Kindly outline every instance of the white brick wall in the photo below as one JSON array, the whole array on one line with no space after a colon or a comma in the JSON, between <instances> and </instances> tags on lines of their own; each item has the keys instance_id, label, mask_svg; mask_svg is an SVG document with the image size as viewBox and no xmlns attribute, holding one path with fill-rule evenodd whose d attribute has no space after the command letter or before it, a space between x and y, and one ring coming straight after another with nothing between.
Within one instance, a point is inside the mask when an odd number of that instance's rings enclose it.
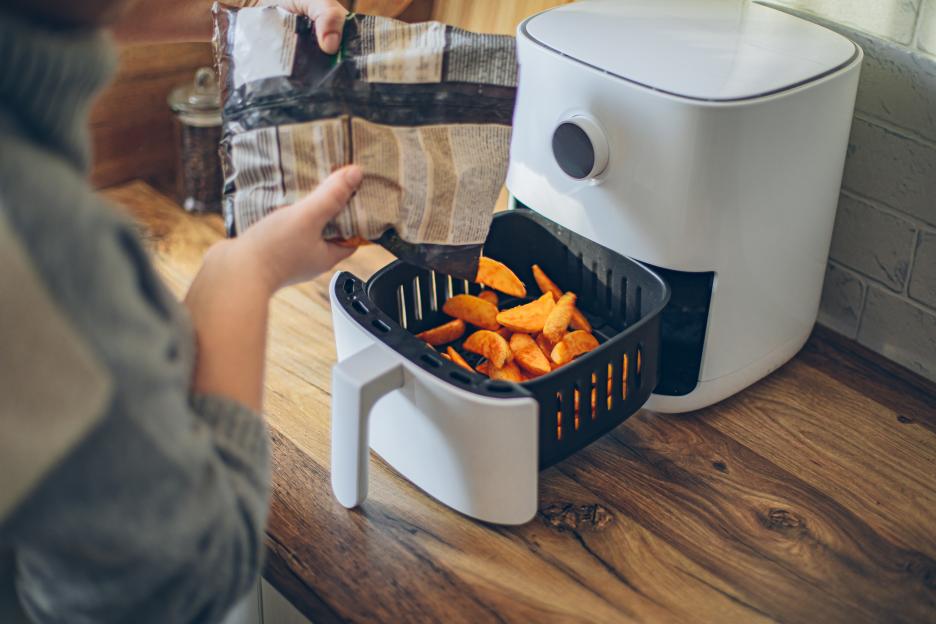
<instances>
[{"instance_id":1,"label":"white brick wall","mask_svg":"<svg viewBox=\"0 0 936 624\"><path fill-rule=\"evenodd\" d=\"M936 0L763 0L843 33L861 46L865 53L840 202L818 322L852 338L929 379L936 380Z\"/></svg>"},{"instance_id":2,"label":"white brick wall","mask_svg":"<svg viewBox=\"0 0 936 624\"><path fill-rule=\"evenodd\" d=\"M775 0L780 4L862 30L872 34L906 44L911 43L914 37L921 0Z\"/></svg>"},{"instance_id":3,"label":"white brick wall","mask_svg":"<svg viewBox=\"0 0 936 624\"><path fill-rule=\"evenodd\" d=\"M923 0L923 5L919 17L917 35L917 45L919 49L930 54L936 55L936 0Z\"/></svg>"}]
</instances>

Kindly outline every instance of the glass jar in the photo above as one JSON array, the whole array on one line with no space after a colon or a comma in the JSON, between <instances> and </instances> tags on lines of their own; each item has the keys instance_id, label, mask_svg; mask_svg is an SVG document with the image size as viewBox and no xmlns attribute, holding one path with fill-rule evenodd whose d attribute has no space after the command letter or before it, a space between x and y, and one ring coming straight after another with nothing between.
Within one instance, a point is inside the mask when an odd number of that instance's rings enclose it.
<instances>
[{"instance_id":1,"label":"glass jar","mask_svg":"<svg viewBox=\"0 0 936 624\"><path fill-rule=\"evenodd\" d=\"M176 182L179 201L188 212L222 212L222 189L223 181L219 153L219 145L221 137L221 111L219 86L215 73L211 68L203 67L196 72L193 83L179 86L171 92L168 101L176 119L177 163Z\"/></svg>"}]
</instances>

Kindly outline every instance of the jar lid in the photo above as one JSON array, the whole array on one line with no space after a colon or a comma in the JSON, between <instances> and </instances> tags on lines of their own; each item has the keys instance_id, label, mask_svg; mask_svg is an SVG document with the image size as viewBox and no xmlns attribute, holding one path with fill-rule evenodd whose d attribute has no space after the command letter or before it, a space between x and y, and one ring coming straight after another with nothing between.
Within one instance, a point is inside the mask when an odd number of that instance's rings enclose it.
<instances>
[{"instance_id":1,"label":"jar lid","mask_svg":"<svg viewBox=\"0 0 936 624\"><path fill-rule=\"evenodd\" d=\"M182 113L203 112L216 112L220 110L220 92L215 72L211 68L203 67L196 71L193 83L179 86L172 91L168 98L169 105L173 111Z\"/></svg>"}]
</instances>

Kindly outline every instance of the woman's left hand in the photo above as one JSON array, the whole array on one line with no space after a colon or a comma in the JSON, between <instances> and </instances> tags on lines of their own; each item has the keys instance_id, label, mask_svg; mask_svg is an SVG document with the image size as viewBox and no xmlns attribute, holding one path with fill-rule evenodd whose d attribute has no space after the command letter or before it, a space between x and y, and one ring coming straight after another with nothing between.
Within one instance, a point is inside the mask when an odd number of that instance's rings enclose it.
<instances>
[{"instance_id":1,"label":"woman's left hand","mask_svg":"<svg viewBox=\"0 0 936 624\"><path fill-rule=\"evenodd\" d=\"M344 22L348 12L337 0L261 0L258 4L262 6L275 6L296 14L305 15L312 19L315 25L315 30L319 45L323 51L329 54L335 54L339 48Z\"/></svg>"},{"instance_id":2,"label":"woman's left hand","mask_svg":"<svg viewBox=\"0 0 936 624\"><path fill-rule=\"evenodd\" d=\"M182 42L210 41L212 33L211 7L213 0L181 0L139 1L125 0L123 4L125 10L116 13L115 22L111 25L118 42L129 45ZM296 14L305 15L313 20L319 45L326 53L333 54L338 51L345 18L349 12L336 0L239 0L240 6L275 6Z\"/></svg>"}]
</instances>

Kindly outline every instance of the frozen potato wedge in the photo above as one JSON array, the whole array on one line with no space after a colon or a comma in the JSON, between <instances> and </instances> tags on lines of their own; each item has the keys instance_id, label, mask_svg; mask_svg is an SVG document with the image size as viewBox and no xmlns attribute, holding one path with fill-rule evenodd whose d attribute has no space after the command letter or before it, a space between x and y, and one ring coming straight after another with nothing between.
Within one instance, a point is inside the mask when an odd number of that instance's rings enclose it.
<instances>
[{"instance_id":1,"label":"frozen potato wedge","mask_svg":"<svg viewBox=\"0 0 936 624\"><path fill-rule=\"evenodd\" d=\"M554 298L559 299L564 293L543 271L536 263L531 267L534 278L538 286L543 293L549 292L553 294Z\"/></svg>"},{"instance_id":2,"label":"frozen potato wedge","mask_svg":"<svg viewBox=\"0 0 936 624\"><path fill-rule=\"evenodd\" d=\"M446 354L451 361L465 369L471 372L474 372L474 370L462 356L460 353L451 346L447 348Z\"/></svg>"},{"instance_id":3,"label":"frozen potato wedge","mask_svg":"<svg viewBox=\"0 0 936 624\"><path fill-rule=\"evenodd\" d=\"M509 343L515 362L525 371L534 377L544 375L548 373L552 370L549 360L541 350L532 337L524 333L514 333L511 337Z\"/></svg>"},{"instance_id":4,"label":"frozen potato wedge","mask_svg":"<svg viewBox=\"0 0 936 624\"><path fill-rule=\"evenodd\" d=\"M443 345L458 339L464 334L466 327L464 321L459 319L455 319L437 327L416 334L416 337L426 342L431 346L438 346Z\"/></svg>"},{"instance_id":5,"label":"frozen potato wedge","mask_svg":"<svg viewBox=\"0 0 936 624\"><path fill-rule=\"evenodd\" d=\"M590 333L592 332L592 326L585 316L578 308L574 308L573 311L570 323L574 330L581 330Z\"/></svg>"},{"instance_id":6,"label":"frozen potato wedge","mask_svg":"<svg viewBox=\"0 0 936 624\"><path fill-rule=\"evenodd\" d=\"M492 362L493 366L497 368L503 367L505 363L512 359L512 354L506 340L501 336L495 332L483 329L475 332L466 339L463 344L463 348L467 351L481 355Z\"/></svg>"},{"instance_id":7,"label":"frozen potato wedge","mask_svg":"<svg viewBox=\"0 0 936 624\"><path fill-rule=\"evenodd\" d=\"M536 335L535 342L549 362L552 370L553 370L557 367L551 358L551 353L554 345L541 333Z\"/></svg>"},{"instance_id":8,"label":"frozen potato wedge","mask_svg":"<svg viewBox=\"0 0 936 624\"><path fill-rule=\"evenodd\" d=\"M520 383L526 380L522 372L514 362L508 362L501 368L491 366L489 377L493 380L500 380Z\"/></svg>"},{"instance_id":9,"label":"frozen potato wedge","mask_svg":"<svg viewBox=\"0 0 936 624\"><path fill-rule=\"evenodd\" d=\"M475 370L479 373L488 377L490 377L491 365L489 361L485 360L478 364L477 368Z\"/></svg>"},{"instance_id":10,"label":"frozen potato wedge","mask_svg":"<svg viewBox=\"0 0 936 624\"><path fill-rule=\"evenodd\" d=\"M532 267L532 272L535 280L542 293L551 292L557 301L561 298L564 293L543 271L539 266L534 264ZM592 328L589 322L582 312L575 307L570 322L574 330L583 330L588 332L592 332Z\"/></svg>"},{"instance_id":11,"label":"frozen potato wedge","mask_svg":"<svg viewBox=\"0 0 936 624\"><path fill-rule=\"evenodd\" d=\"M526 297L526 288L523 283L509 267L498 261L482 256L479 260L478 271L476 275L475 282L515 297Z\"/></svg>"},{"instance_id":12,"label":"frozen potato wedge","mask_svg":"<svg viewBox=\"0 0 936 624\"><path fill-rule=\"evenodd\" d=\"M488 330L497 330L500 326L496 319L498 312L496 306L474 295L460 294L452 297L445 302L442 309L444 313L470 324Z\"/></svg>"},{"instance_id":13,"label":"frozen potato wedge","mask_svg":"<svg viewBox=\"0 0 936 624\"><path fill-rule=\"evenodd\" d=\"M487 301L496 307L499 305L499 298L496 292L492 290L487 289L482 291L476 296Z\"/></svg>"},{"instance_id":14,"label":"frozen potato wedge","mask_svg":"<svg viewBox=\"0 0 936 624\"><path fill-rule=\"evenodd\" d=\"M547 318L542 331L543 335L554 344L558 343L566 333L575 309L575 303L577 296L571 292L567 292L560 297L552 311Z\"/></svg>"},{"instance_id":15,"label":"frozen potato wedge","mask_svg":"<svg viewBox=\"0 0 936 624\"><path fill-rule=\"evenodd\" d=\"M327 241L342 247L353 248L359 247L372 244L371 240L358 236L346 239L332 239Z\"/></svg>"},{"instance_id":16,"label":"frozen potato wedge","mask_svg":"<svg viewBox=\"0 0 936 624\"><path fill-rule=\"evenodd\" d=\"M565 335L561 341L555 345L551 353L551 358L557 365L563 365L571 361L576 357L597 348L599 344L596 338L590 333L581 330L577 330Z\"/></svg>"},{"instance_id":17,"label":"frozen potato wedge","mask_svg":"<svg viewBox=\"0 0 936 624\"><path fill-rule=\"evenodd\" d=\"M546 293L535 301L503 311L497 314L496 319L500 324L515 332L534 333L542 331L547 318L555 306L552 293Z\"/></svg>"}]
</instances>

